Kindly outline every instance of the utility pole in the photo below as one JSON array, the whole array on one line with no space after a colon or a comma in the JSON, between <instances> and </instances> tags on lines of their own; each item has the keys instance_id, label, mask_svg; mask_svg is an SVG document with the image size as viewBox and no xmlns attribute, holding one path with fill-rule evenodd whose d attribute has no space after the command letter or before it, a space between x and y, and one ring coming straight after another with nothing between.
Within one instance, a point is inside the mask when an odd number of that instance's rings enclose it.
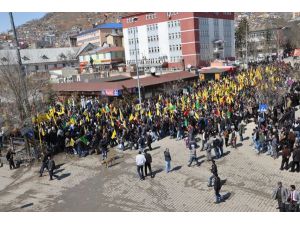
<instances>
[{"instance_id":1,"label":"utility pole","mask_svg":"<svg viewBox=\"0 0 300 225\"><path fill-rule=\"evenodd\" d=\"M25 80L26 74L24 66L23 66L20 52L20 48L15 27L13 16L12 12L9 12L10 20L13 32L16 45L17 59L19 67L20 73L21 82L20 86L24 104L25 104L25 107L23 107L25 111L24 114L25 112L24 118L20 118L23 119L23 120L30 116L30 105L28 99L26 84Z\"/></svg>"},{"instance_id":2,"label":"utility pole","mask_svg":"<svg viewBox=\"0 0 300 225\"><path fill-rule=\"evenodd\" d=\"M21 102L20 104L24 103L23 104L23 106L21 107L24 111L24 115L23 113L19 114L24 118L19 118L23 121L21 122L27 121L29 121L26 119L30 118L30 106L27 93L26 82L26 74L24 66L23 66L21 57L19 44L15 27L13 16L12 12L9 12L10 20L13 32L16 45L17 57L19 68L20 74L19 74L21 82L20 81ZM24 136L25 144L26 151L29 157L30 156L31 156L30 152L30 148L26 135ZM26 123L28 122L24 122L26 127ZM35 145L34 143L34 147L35 149Z\"/></svg>"},{"instance_id":3,"label":"utility pole","mask_svg":"<svg viewBox=\"0 0 300 225\"><path fill-rule=\"evenodd\" d=\"M246 64L248 68L248 25L247 27L248 21L246 24L246 38L245 36L246 42L246 47L245 45L246 49Z\"/></svg>"},{"instance_id":4,"label":"utility pole","mask_svg":"<svg viewBox=\"0 0 300 225\"><path fill-rule=\"evenodd\" d=\"M141 103L141 93L140 86L139 71L138 62L137 47L136 42L137 44L136 35L136 31L137 27L135 27L134 30L134 42L135 52L136 68L136 72L138 84L138 90L139 100L140 110L142 106ZM137 21L137 17L135 17L134 20L135 23Z\"/></svg>"}]
</instances>

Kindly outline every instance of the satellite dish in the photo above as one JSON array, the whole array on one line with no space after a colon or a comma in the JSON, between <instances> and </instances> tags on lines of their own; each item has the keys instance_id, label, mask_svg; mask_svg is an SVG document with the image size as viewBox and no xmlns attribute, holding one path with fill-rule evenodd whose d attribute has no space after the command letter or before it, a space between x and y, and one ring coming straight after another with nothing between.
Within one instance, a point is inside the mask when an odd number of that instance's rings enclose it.
<instances>
[{"instance_id":1,"label":"satellite dish","mask_svg":"<svg viewBox=\"0 0 300 225\"><path fill-rule=\"evenodd\" d=\"M150 71L151 73L155 73L156 72L156 68L155 67L151 67Z\"/></svg>"},{"instance_id":2,"label":"satellite dish","mask_svg":"<svg viewBox=\"0 0 300 225\"><path fill-rule=\"evenodd\" d=\"M192 67L191 64L188 64L187 67L189 69Z\"/></svg>"}]
</instances>

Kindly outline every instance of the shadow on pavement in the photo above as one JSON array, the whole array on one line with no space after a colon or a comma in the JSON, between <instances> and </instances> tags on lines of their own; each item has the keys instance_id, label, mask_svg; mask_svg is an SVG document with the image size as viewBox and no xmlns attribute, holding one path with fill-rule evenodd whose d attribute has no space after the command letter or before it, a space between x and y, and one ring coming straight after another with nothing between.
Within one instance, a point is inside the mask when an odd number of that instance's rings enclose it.
<instances>
[{"instance_id":1,"label":"shadow on pavement","mask_svg":"<svg viewBox=\"0 0 300 225\"><path fill-rule=\"evenodd\" d=\"M155 175L162 172L164 170L161 168L155 171L153 171L152 175L153 173L153 177L157 176Z\"/></svg>"},{"instance_id":2,"label":"shadow on pavement","mask_svg":"<svg viewBox=\"0 0 300 225\"><path fill-rule=\"evenodd\" d=\"M225 185L227 180L228 179L223 179L225 180L221 180L221 185Z\"/></svg>"},{"instance_id":3,"label":"shadow on pavement","mask_svg":"<svg viewBox=\"0 0 300 225\"><path fill-rule=\"evenodd\" d=\"M151 151L155 150L160 148L160 146L157 146L153 148L152 149Z\"/></svg>"},{"instance_id":4,"label":"shadow on pavement","mask_svg":"<svg viewBox=\"0 0 300 225\"><path fill-rule=\"evenodd\" d=\"M236 148L243 146L243 144L241 143L237 143L236 146Z\"/></svg>"},{"instance_id":5,"label":"shadow on pavement","mask_svg":"<svg viewBox=\"0 0 300 225\"><path fill-rule=\"evenodd\" d=\"M58 169L64 165L66 164L64 163L63 163L56 165L56 167L54 168Z\"/></svg>"},{"instance_id":6,"label":"shadow on pavement","mask_svg":"<svg viewBox=\"0 0 300 225\"><path fill-rule=\"evenodd\" d=\"M176 171L181 169L183 167L181 166L177 166L175 167L170 171Z\"/></svg>"},{"instance_id":7,"label":"shadow on pavement","mask_svg":"<svg viewBox=\"0 0 300 225\"><path fill-rule=\"evenodd\" d=\"M56 169L54 172L54 174L60 173L66 169Z\"/></svg>"},{"instance_id":8,"label":"shadow on pavement","mask_svg":"<svg viewBox=\"0 0 300 225\"><path fill-rule=\"evenodd\" d=\"M224 202L230 198L231 194L229 191L228 194L227 192L224 196L223 194L223 200Z\"/></svg>"},{"instance_id":9,"label":"shadow on pavement","mask_svg":"<svg viewBox=\"0 0 300 225\"><path fill-rule=\"evenodd\" d=\"M61 180L65 178L70 176L72 174L70 173L65 173L59 176L56 176L57 180Z\"/></svg>"},{"instance_id":10,"label":"shadow on pavement","mask_svg":"<svg viewBox=\"0 0 300 225\"><path fill-rule=\"evenodd\" d=\"M230 154L230 151L228 151L224 153L222 157L226 156Z\"/></svg>"}]
</instances>

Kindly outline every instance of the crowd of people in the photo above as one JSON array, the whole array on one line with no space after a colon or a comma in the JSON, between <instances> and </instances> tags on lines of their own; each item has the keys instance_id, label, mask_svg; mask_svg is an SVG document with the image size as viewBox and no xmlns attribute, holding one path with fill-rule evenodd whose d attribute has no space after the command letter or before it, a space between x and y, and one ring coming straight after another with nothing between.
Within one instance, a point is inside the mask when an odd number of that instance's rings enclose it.
<instances>
[{"instance_id":1,"label":"crowd of people","mask_svg":"<svg viewBox=\"0 0 300 225\"><path fill-rule=\"evenodd\" d=\"M246 124L252 119L256 122L256 127L253 131L252 138L255 151L259 154L265 152L275 158L282 152L282 165L280 169L287 169L289 165L289 159L292 158L291 171L299 172L300 144L300 120L296 120L294 107L299 103L297 92L298 82L290 78L291 66L282 62L277 62L269 65L254 65L247 70L242 70L215 81L196 81L188 85L185 90L173 90L168 93L162 93L149 99L144 100L140 106L137 101L129 101L125 99L119 99L112 102L104 102L97 98L86 98L76 99L71 97L63 103L59 102L52 105L47 112L42 112L35 117L33 121L35 125L34 136L47 146L47 154L52 154L63 151L83 157L92 152L101 153L103 161L107 158L108 152L112 147L116 147L123 151L134 149L140 151L136 158L137 171L141 180L145 179L143 169L147 177L147 168L153 178L151 167L152 158L149 153L152 149L151 145L153 141L158 141L168 136L176 141L184 140L190 152L188 166L192 165L194 160L198 166L196 148L199 146L195 136L199 135L201 142L200 150L206 151L206 156L209 161L220 158L224 156L223 148L230 146L237 149L237 137L242 141ZM280 87L286 90L281 97L265 111L259 110L259 104L264 103L269 104L268 99L263 99L258 95L265 95L276 92ZM164 153L166 165L166 172L171 172L171 155L167 148ZM214 169L213 175L208 182L212 186L212 180L216 181L219 177ZM41 175L47 166L49 161L46 157L41 169ZM216 191L217 203L221 200L218 191ZM219 186L214 188L219 191Z\"/></svg>"}]
</instances>

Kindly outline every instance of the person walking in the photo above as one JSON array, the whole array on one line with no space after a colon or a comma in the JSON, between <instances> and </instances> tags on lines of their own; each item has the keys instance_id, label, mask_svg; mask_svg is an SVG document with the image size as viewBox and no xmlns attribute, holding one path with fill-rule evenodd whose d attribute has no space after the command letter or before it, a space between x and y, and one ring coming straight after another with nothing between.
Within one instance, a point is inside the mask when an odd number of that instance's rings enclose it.
<instances>
[{"instance_id":1,"label":"person walking","mask_svg":"<svg viewBox=\"0 0 300 225\"><path fill-rule=\"evenodd\" d=\"M9 149L6 155L6 158L9 163L10 170L17 168L15 167L14 158L13 158L15 154L15 152L14 152L10 149Z\"/></svg>"},{"instance_id":2,"label":"person walking","mask_svg":"<svg viewBox=\"0 0 300 225\"><path fill-rule=\"evenodd\" d=\"M47 161L48 166L49 176L50 176L50 180L53 180L54 171L55 167L55 162L51 157L49 154L48 159L48 163Z\"/></svg>"},{"instance_id":3,"label":"person walking","mask_svg":"<svg viewBox=\"0 0 300 225\"><path fill-rule=\"evenodd\" d=\"M171 170L171 156L168 148L166 148L165 152L164 150L164 155L166 167L166 171L168 174Z\"/></svg>"},{"instance_id":4,"label":"person walking","mask_svg":"<svg viewBox=\"0 0 300 225\"><path fill-rule=\"evenodd\" d=\"M210 170L212 174L213 175L209 177L208 181L208 185L206 186L211 187L212 187L212 182L214 177L218 176L218 171L217 166L214 160L212 160L212 165Z\"/></svg>"},{"instance_id":5,"label":"person walking","mask_svg":"<svg viewBox=\"0 0 300 225\"><path fill-rule=\"evenodd\" d=\"M220 158L220 153L219 149L220 143L219 139L215 136L213 138L213 147L215 154L215 158L218 159Z\"/></svg>"},{"instance_id":6,"label":"person walking","mask_svg":"<svg viewBox=\"0 0 300 225\"><path fill-rule=\"evenodd\" d=\"M295 185L291 185L290 188L292 189L290 189L287 201L289 202L289 211L292 212L298 212L299 208L299 205L298 204L300 200L300 195L298 191L296 191Z\"/></svg>"},{"instance_id":7,"label":"person walking","mask_svg":"<svg viewBox=\"0 0 300 225\"><path fill-rule=\"evenodd\" d=\"M145 149L144 154L146 160L145 165L145 176L148 176L147 169L149 169L150 175L152 179L153 177L153 175L151 167L152 159L152 157L150 153L149 154L147 149L146 151Z\"/></svg>"},{"instance_id":8,"label":"person walking","mask_svg":"<svg viewBox=\"0 0 300 225\"><path fill-rule=\"evenodd\" d=\"M290 157L290 151L287 146L286 144L283 148L282 153L282 160L280 170L284 170L282 169L288 170L289 159Z\"/></svg>"},{"instance_id":9,"label":"person walking","mask_svg":"<svg viewBox=\"0 0 300 225\"><path fill-rule=\"evenodd\" d=\"M300 160L300 149L298 146L297 149L293 151L293 155L292 158L293 158L291 171L289 172L300 172L299 168Z\"/></svg>"},{"instance_id":10,"label":"person walking","mask_svg":"<svg viewBox=\"0 0 300 225\"><path fill-rule=\"evenodd\" d=\"M149 150L151 151L152 149L151 145L152 143L152 138L150 134L148 132L147 137L147 145Z\"/></svg>"},{"instance_id":11,"label":"person walking","mask_svg":"<svg viewBox=\"0 0 300 225\"><path fill-rule=\"evenodd\" d=\"M140 178L140 180L145 180L145 178L143 172L143 168L146 162L146 158L145 157L142 153L142 151L139 151L138 156L137 154L136 159L137 171Z\"/></svg>"},{"instance_id":12,"label":"person walking","mask_svg":"<svg viewBox=\"0 0 300 225\"><path fill-rule=\"evenodd\" d=\"M191 146L191 149L189 149L189 162L188 167L190 167L193 161L195 161L197 166L199 166L198 158L197 158L195 145L193 143Z\"/></svg>"},{"instance_id":13,"label":"person walking","mask_svg":"<svg viewBox=\"0 0 300 225\"><path fill-rule=\"evenodd\" d=\"M288 192L287 188L286 188L282 186L282 182L278 182L278 185L276 189L274 190L272 195L272 199L277 200L278 204L278 208L280 212L285 212L286 210L286 205L288 196Z\"/></svg>"},{"instance_id":14,"label":"person walking","mask_svg":"<svg viewBox=\"0 0 300 225\"><path fill-rule=\"evenodd\" d=\"M224 141L221 135L221 134L220 132L217 138L219 141L219 153L220 157L222 157L224 153L223 150L224 145Z\"/></svg>"},{"instance_id":15,"label":"person walking","mask_svg":"<svg viewBox=\"0 0 300 225\"><path fill-rule=\"evenodd\" d=\"M221 195L220 196L221 184L221 180L218 175L214 175L213 181L214 183L214 188L216 201L215 204L216 204L220 203L223 199Z\"/></svg>"},{"instance_id":16,"label":"person walking","mask_svg":"<svg viewBox=\"0 0 300 225\"><path fill-rule=\"evenodd\" d=\"M228 147L229 143L228 145L229 139L229 131L226 129L223 134L224 136L225 142L225 146Z\"/></svg>"},{"instance_id":17,"label":"person walking","mask_svg":"<svg viewBox=\"0 0 300 225\"><path fill-rule=\"evenodd\" d=\"M40 174L39 178L40 177L44 176L43 175L43 174L45 167L48 171L48 157L52 155L50 153L46 153L43 158L41 167L39 172Z\"/></svg>"}]
</instances>

